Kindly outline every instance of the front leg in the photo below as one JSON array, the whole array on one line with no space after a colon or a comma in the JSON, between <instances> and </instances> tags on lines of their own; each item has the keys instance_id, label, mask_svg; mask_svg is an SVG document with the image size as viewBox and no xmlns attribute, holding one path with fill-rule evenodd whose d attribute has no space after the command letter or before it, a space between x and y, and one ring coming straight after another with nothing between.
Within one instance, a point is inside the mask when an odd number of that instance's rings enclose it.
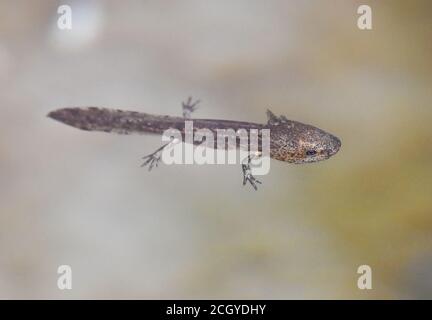
<instances>
[{"instance_id":1,"label":"front leg","mask_svg":"<svg viewBox=\"0 0 432 320\"><path fill-rule=\"evenodd\" d=\"M148 165L148 171L150 171L154 168L152 167L158 167L158 165L161 159L163 150L172 144L172 141L165 144L159 148L154 152L148 155L143 157L142 159L146 159L142 165L140 166L143 167Z\"/></svg>"},{"instance_id":2,"label":"front leg","mask_svg":"<svg viewBox=\"0 0 432 320\"><path fill-rule=\"evenodd\" d=\"M245 165L243 162L242 166L243 178L243 185L246 185L246 182L249 182L256 191L257 189L257 185L255 184L263 184L253 176L251 172L251 166L250 166L252 159L252 158L256 157L253 155L249 155L247 158L247 162Z\"/></svg>"}]
</instances>

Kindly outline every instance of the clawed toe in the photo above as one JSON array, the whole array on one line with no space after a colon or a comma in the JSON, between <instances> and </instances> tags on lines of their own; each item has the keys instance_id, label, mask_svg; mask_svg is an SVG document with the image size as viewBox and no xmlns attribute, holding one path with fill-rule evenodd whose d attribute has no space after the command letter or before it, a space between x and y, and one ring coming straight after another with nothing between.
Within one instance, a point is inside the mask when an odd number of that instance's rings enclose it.
<instances>
[{"instance_id":1,"label":"clawed toe","mask_svg":"<svg viewBox=\"0 0 432 320\"><path fill-rule=\"evenodd\" d=\"M193 112L199 107L197 106L200 102L200 100L196 100L195 102L192 102L192 97L189 97L186 102L182 102L183 112L183 117L186 118L190 118L192 112Z\"/></svg>"},{"instance_id":2,"label":"clawed toe","mask_svg":"<svg viewBox=\"0 0 432 320\"><path fill-rule=\"evenodd\" d=\"M142 165L140 166L143 167L148 165L148 171L150 171L154 168L152 167L158 167L159 161L161 160L161 156L159 155L151 154L144 157L142 158L145 159L146 159Z\"/></svg>"},{"instance_id":3,"label":"clawed toe","mask_svg":"<svg viewBox=\"0 0 432 320\"><path fill-rule=\"evenodd\" d=\"M247 185L246 184L248 181L254 189L257 190L257 184L262 184L262 182L256 179L251 173L251 169L249 165L249 164L247 165L242 165L243 175L243 185Z\"/></svg>"}]
</instances>

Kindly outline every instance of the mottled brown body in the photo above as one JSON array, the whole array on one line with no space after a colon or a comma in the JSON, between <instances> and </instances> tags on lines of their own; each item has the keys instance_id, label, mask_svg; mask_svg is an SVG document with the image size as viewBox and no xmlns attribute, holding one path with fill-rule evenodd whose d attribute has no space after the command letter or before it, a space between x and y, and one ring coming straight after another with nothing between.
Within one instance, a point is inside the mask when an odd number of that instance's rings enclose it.
<instances>
[{"instance_id":1,"label":"mottled brown body","mask_svg":"<svg viewBox=\"0 0 432 320\"><path fill-rule=\"evenodd\" d=\"M252 129L270 129L270 157L275 159L292 163L303 163L320 161L328 158L338 151L341 144L338 138L324 131L313 126L294 121L288 120L283 116L277 117L271 112L267 111L268 120L267 124L261 124L248 122L212 119L187 119L180 117L163 116L131 111L125 111L114 109L90 107L86 108L64 108L50 112L47 116L74 127L84 130L110 132L121 134L162 134L169 129L178 129L182 134L184 140L185 120L193 121L193 128L195 133L198 129L209 129L216 138L218 130L232 129L236 132L242 128L248 132ZM237 138L237 147L240 142Z\"/></svg>"}]
</instances>

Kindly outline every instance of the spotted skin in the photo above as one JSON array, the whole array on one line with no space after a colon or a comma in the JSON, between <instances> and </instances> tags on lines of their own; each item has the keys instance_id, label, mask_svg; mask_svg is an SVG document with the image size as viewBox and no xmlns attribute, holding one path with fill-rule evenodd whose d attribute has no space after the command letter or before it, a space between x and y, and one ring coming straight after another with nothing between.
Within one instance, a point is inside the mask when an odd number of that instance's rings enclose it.
<instances>
[{"instance_id":1,"label":"spotted skin","mask_svg":"<svg viewBox=\"0 0 432 320\"><path fill-rule=\"evenodd\" d=\"M205 128L210 130L216 138L217 129L232 129L236 131L243 128L248 131L252 129L270 129L270 157L277 160L297 164L317 162L327 159L337 153L341 146L341 142L339 138L316 127L287 119L283 116L277 117L271 111L267 111L268 122L265 124L237 121L210 119L187 119L178 117L155 115L139 112L105 108L91 107L81 108L74 107L55 110L49 113L48 117L81 130L110 132L120 134L161 134L166 130L171 128L180 130L184 138L185 120L193 121L194 131ZM237 140L237 148L239 144Z\"/></svg>"}]
</instances>

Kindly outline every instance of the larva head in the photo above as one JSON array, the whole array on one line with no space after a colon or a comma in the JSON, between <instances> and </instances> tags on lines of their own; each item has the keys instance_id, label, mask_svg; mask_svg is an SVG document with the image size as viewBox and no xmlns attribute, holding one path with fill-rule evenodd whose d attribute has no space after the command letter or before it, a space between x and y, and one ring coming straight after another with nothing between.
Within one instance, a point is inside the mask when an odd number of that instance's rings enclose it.
<instances>
[{"instance_id":1,"label":"larva head","mask_svg":"<svg viewBox=\"0 0 432 320\"><path fill-rule=\"evenodd\" d=\"M320 129L313 126L285 119L282 123L269 124L271 139L271 157L279 160L297 164L310 163L325 160L337 153L341 145L341 141L336 137Z\"/></svg>"}]
</instances>

